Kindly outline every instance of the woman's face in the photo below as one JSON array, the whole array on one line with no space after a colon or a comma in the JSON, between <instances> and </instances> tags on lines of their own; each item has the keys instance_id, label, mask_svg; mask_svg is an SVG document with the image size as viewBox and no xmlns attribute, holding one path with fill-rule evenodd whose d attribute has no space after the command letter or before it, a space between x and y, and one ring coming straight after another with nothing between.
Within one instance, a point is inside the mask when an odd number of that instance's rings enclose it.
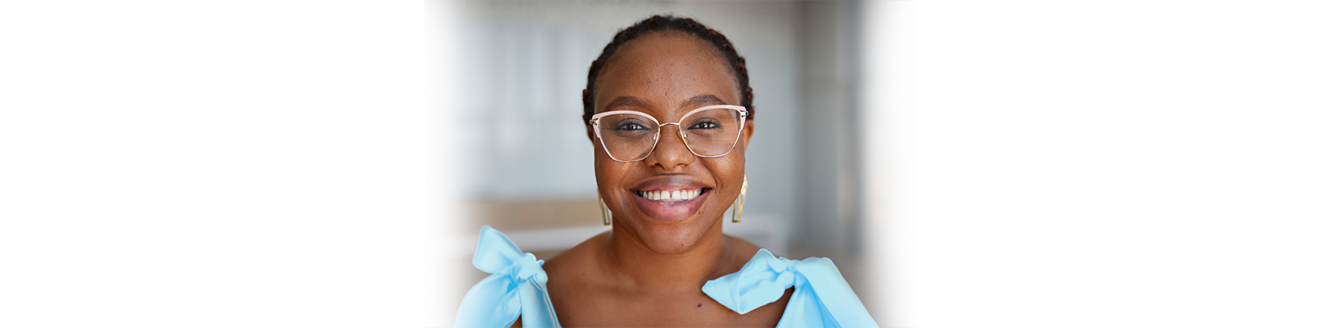
<instances>
[{"instance_id":1,"label":"woman's face","mask_svg":"<svg viewBox=\"0 0 1341 328\"><path fill-rule=\"evenodd\" d=\"M679 253L695 245L714 227L720 227L723 213L730 207L740 191L744 176L745 151L753 129L753 121L746 121L734 149L724 156L712 158L699 157L690 152L678 134L677 125L660 127L661 136L650 155L642 161L618 162L611 159L588 125L588 135L594 147L597 184L606 203L614 215L616 229L626 230L655 252L665 254ZM739 105L741 101L733 72L712 46L705 41L678 33L652 33L627 42L606 62L591 91L596 113L617 110L639 111L654 116L660 123L677 122L689 111L708 105ZM703 192L690 200L672 199L653 200L640 195L652 192L679 191Z\"/></svg>"}]
</instances>

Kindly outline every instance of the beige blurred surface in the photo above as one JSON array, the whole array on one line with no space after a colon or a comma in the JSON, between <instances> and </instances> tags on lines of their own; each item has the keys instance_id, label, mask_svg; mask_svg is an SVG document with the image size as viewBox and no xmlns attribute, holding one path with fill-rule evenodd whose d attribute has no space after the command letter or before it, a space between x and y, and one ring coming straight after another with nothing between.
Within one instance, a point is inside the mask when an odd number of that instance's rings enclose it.
<instances>
[{"instance_id":1,"label":"beige blurred surface","mask_svg":"<svg viewBox=\"0 0 1341 328\"><path fill-rule=\"evenodd\" d=\"M466 204L465 209L467 216L476 222L476 226L486 224L503 232L591 226L602 226L600 210L596 198L590 199L558 199L511 201L473 201Z\"/></svg>"}]
</instances>

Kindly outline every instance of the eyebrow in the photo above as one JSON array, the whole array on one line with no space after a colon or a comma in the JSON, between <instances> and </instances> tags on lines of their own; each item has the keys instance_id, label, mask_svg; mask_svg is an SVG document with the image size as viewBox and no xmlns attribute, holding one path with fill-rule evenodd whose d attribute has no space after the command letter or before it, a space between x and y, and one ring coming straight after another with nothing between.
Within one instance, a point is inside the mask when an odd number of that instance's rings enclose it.
<instances>
[{"instance_id":1,"label":"eyebrow","mask_svg":"<svg viewBox=\"0 0 1341 328\"><path fill-rule=\"evenodd\" d=\"M702 106L728 104L716 96L709 94L701 94L687 99L681 103L681 107L697 107ZM604 106L604 108L623 107L628 107L647 108L646 104L642 99L631 96L620 96L612 100Z\"/></svg>"},{"instance_id":2,"label":"eyebrow","mask_svg":"<svg viewBox=\"0 0 1341 328\"><path fill-rule=\"evenodd\" d=\"M639 98L630 96L621 96L614 99L605 105L604 108L623 107L636 107L645 108L645 102Z\"/></svg>"},{"instance_id":3,"label":"eyebrow","mask_svg":"<svg viewBox=\"0 0 1341 328\"><path fill-rule=\"evenodd\" d=\"M693 105L693 107L705 106L710 105L720 105L727 104L726 102L715 96L710 94L703 94L696 96L692 97L681 103L681 107L691 107L687 105Z\"/></svg>"}]
</instances>

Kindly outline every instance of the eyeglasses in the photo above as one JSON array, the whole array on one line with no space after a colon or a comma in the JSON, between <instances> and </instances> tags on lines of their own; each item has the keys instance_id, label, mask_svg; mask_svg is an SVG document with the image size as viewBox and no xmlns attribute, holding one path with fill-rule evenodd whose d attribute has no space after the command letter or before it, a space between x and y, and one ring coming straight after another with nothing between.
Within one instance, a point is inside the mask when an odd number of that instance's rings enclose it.
<instances>
[{"instance_id":1,"label":"eyeglasses","mask_svg":"<svg viewBox=\"0 0 1341 328\"><path fill-rule=\"evenodd\" d=\"M677 125L680 137L690 151L697 156L708 158L724 156L732 150L741 133L748 112L743 106L729 105L712 105L695 109L685 114L679 122L662 124L650 115L639 111L622 110L605 112L594 115L589 121L606 151L613 160L620 162L633 162L643 160L651 154L659 140L661 127L668 125Z\"/></svg>"}]
</instances>

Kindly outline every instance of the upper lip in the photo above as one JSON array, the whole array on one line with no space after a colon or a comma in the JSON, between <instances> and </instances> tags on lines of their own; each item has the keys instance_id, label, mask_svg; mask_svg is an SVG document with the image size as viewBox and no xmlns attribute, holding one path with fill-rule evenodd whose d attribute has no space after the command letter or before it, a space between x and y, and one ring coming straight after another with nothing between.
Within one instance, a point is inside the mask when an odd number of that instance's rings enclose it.
<instances>
[{"instance_id":1,"label":"upper lip","mask_svg":"<svg viewBox=\"0 0 1341 328\"><path fill-rule=\"evenodd\" d=\"M681 174L673 175L661 175L649 177L642 180L632 189L641 191L654 190L669 190L692 189L711 188L706 184L690 176Z\"/></svg>"}]
</instances>

